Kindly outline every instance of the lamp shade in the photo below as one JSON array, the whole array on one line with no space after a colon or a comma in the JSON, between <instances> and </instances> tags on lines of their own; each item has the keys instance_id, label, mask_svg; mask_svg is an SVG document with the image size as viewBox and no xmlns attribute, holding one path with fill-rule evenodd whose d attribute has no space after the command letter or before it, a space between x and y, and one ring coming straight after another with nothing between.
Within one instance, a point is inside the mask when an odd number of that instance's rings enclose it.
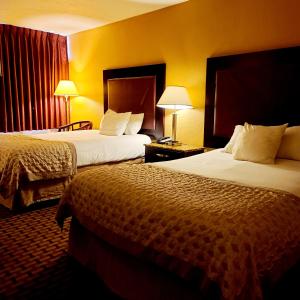
<instances>
[{"instance_id":1,"label":"lamp shade","mask_svg":"<svg viewBox=\"0 0 300 300\"><path fill-rule=\"evenodd\" d=\"M54 95L61 96L78 96L79 94L77 89L73 81L67 80L60 80L56 89Z\"/></svg>"},{"instance_id":2,"label":"lamp shade","mask_svg":"<svg viewBox=\"0 0 300 300\"><path fill-rule=\"evenodd\" d=\"M187 109L192 108L192 105L187 91L185 87L179 86L168 86L163 93L157 104L158 107L162 107L162 108L178 110L183 109Z\"/></svg>"}]
</instances>

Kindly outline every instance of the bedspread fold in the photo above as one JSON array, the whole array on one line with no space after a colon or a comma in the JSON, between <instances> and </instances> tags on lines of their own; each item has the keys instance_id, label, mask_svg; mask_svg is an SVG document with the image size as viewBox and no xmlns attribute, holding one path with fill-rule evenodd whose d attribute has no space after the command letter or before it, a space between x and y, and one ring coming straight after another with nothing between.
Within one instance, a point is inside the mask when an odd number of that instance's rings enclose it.
<instances>
[{"instance_id":1,"label":"bedspread fold","mask_svg":"<svg viewBox=\"0 0 300 300\"><path fill-rule=\"evenodd\" d=\"M14 196L20 185L25 182L29 182L41 180L45 180L61 178L67 178L76 174L76 152L74 145L70 143L58 141L46 141L19 134L0 134L0 195L5 199L13 199Z\"/></svg>"},{"instance_id":2,"label":"bedspread fold","mask_svg":"<svg viewBox=\"0 0 300 300\"><path fill-rule=\"evenodd\" d=\"M130 252L127 246L122 247L122 241L126 240L145 249L151 249L178 259L204 271L208 279L217 283L221 290L223 299L262 299L262 281L266 279L275 281L290 267L300 259L300 199L290 193L242 185L226 181L177 172L152 165L151 164L114 167L108 166L88 171L76 176L67 189L60 203L56 218L61 227L65 218L72 215L85 227L103 239L114 244L116 235L120 237L118 246Z\"/></svg>"}]
</instances>

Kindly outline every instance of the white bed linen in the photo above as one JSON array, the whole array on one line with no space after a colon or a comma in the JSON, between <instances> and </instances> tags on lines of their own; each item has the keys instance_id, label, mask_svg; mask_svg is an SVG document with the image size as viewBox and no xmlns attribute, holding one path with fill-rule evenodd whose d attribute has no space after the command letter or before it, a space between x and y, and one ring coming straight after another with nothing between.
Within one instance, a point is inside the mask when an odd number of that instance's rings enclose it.
<instances>
[{"instance_id":1,"label":"white bed linen","mask_svg":"<svg viewBox=\"0 0 300 300\"><path fill-rule=\"evenodd\" d=\"M83 166L102 163L119 161L137 158L145 155L145 150L144 144L150 143L151 139L146 135L139 134L133 135L111 136L107 136L99 134L99 130L77 130L77 131L46 133L30 135L31 137L46 140L64 141L73 143L76 149L77 155L77 166Z\"/></svg>"},{"instance_id":2,"label":"white bed linen","mask_svg":"<svg viewBox=\"0 0 300 300\"><path fill-rule=\"evenodd\" d=\"M281 159L277 159L274 164L263 164L234 160L231 154L223 152L223 149L217 149L212 151L197 155L181 159L163 162L155 163L154 164L164 168L168 168L182 172L195 174L217 179L227 180L238 183L253 186L257 186L286 191L300 197L300 161Z\"/></svg>"}]
</instances>

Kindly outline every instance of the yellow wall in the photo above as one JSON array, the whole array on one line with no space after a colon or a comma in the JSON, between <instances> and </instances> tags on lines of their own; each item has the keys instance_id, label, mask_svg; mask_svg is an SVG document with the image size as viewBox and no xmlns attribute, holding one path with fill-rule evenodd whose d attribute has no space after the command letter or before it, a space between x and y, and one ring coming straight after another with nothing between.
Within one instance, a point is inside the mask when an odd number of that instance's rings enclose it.
<instances>
[{"instance_id":1,"label":"yellow wall","mask_svg":"<svg viewBox=\"0 0 300 300\"><path fill-rule=\"evenodd\" d=\"M71 54L70 61L70 78L76 82L79 92L83 96L71 99L71 111L72 121L87 119L92 120L97 129L103 112L102 69L125 67L165 62L167 66L166 85L182 85L187 87L196 110L181 111L178 120L178 139L186 143L202 145L204 112L206 57L299 45L300 43L300 20L299 15L300 7L299 0L192 0L188 2L137 17L102 27L72 35L70 39ZM169 114L165 121L166 134L170 135L171 118Z\"/></svg>"}]
</instances>

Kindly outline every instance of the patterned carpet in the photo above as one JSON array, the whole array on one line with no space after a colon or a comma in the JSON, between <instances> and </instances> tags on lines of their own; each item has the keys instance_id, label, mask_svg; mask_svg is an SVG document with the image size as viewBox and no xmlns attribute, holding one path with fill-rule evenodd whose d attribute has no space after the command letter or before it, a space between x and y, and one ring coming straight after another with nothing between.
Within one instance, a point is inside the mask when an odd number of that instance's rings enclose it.
<instances>
[{"instance_id":1,"label":"patterned carpet","mask_svg":"<svg viewBox=\"0 0 300 300\"><path fill-rule=\"evenodd\" d=\"M37 299L41 300L48 299L120 299L114 296L94 274L90 273L84 269L67 255L67 246L69 226L69 222L66 222L62 233L54 221L57 205L49 207L43 207L35 210L14 214L0 206L0 300L13 299ZM270 295L265 295L267 300L282 299L300 299L300 265L292 271L284 278Z\"/></svg>"},{"instance_id":2,"label":"patterned carpet","mask_svg":"<svg viewBox=\"0 0 300 300\"><path fill-rule=\"evenodd\" d=\"M116 299L95 276L82 268L67 255L67 246L69 226L69 222L66 222L62 233L54 221L57 205L54 206L21 213L14 215L2 207L0 207L0 299L69 299L73 297L87 299Z\"/></svg>"}]
</instances>

